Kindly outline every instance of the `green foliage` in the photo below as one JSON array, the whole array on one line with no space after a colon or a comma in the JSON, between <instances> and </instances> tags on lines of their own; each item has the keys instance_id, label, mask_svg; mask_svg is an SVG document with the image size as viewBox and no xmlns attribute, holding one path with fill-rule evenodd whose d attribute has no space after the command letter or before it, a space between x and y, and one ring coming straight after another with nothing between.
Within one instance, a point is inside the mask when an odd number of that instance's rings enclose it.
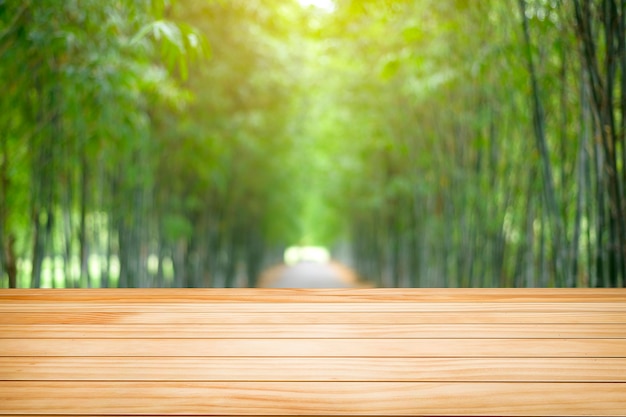
<instances>
[{"instance_id":1,"label":"green foliage","mask_svg":"<svg viewBox=\"0 0 626 417\"><path fill-rule=\"evenodd\" d=\"M262 267L277 260L281 248L292 244L329 245L348 241L358 272L383 286L525 286L622 285L626 282L624 202L625 49L622 7L603 9L601 1L493 0L474 2L463 0L335 0L334 11L302 6L295 0L4 1L0 1L0 257L5 276L19 260L22 285L221 286L252 285Z\"/></svg>"}]
</instances>

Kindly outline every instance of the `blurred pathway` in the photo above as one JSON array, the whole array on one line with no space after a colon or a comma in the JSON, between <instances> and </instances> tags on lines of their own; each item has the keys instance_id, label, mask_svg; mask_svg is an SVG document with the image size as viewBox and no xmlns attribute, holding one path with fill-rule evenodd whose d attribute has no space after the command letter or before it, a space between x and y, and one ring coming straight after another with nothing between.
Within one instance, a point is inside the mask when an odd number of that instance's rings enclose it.
<instances>
[{"instance_id":1,"label":"blurred pathway","mask_svg":"<svg viewBox=\"0 0 626 417\"><path fill-rule=\"evenodd\" d=\"M349 288L358 286L356 275L349 269L335 262L325 263L304 261L290 266L282 265L272 269L262 276L259 285L260 287L269 288Z\"/></svg>"}]
</instances>

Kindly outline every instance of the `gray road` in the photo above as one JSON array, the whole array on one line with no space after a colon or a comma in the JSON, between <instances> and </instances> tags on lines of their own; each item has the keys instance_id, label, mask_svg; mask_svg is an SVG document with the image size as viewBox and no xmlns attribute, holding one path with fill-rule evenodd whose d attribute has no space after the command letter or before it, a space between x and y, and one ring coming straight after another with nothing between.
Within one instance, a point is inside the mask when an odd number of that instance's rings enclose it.
<instances>
[{"instance_id":1,"label":"gray road","mask_svg":"<svg viewBox=\"0 0 626 417\"><path fill-rule=\"evenodd\" d=\"M301 262L291 266L286 266L279 271L276 277L268 282L266 288L348 288L353 286L339 267L336 266L331 263L305 262Z\"/></svg>"}]
</instances>

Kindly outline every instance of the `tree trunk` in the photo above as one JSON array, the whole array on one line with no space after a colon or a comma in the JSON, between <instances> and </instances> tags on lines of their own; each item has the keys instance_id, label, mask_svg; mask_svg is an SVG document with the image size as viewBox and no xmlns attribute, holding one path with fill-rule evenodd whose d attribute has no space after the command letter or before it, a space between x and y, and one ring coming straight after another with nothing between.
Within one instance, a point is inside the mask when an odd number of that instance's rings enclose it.
<instances>
[{"instance_id":1,"label":"tree trunk","mask_svg":"<svg viewBox=\"0 0 626 417\"><path fill-rule=\"evenodd\" d=\"M555 281L557 285L562 285L565 279L565 272L562 263L562 250L563 230L561 212L556 198L554 182L551 164L545 130L545 115L541 101L539 85L533 57L529 28L528 18L526 12L526 0L519 0L525 46L526 58L531 84L533 124L537 149L538 149L541 160L543 192L546 203L546 207L548 212L545 217L549 219L552 235L552 256L554 257L555 271Z\"/></svg>"},{"instance_id":2,"label":"tree trunk","mask_svg":"<svg viewBox=\"0 0 626 417\"><path fill-rule=\"evenodd\" d=\"M89 177L87 157L83 146L80 164L80 191L81 195L80 206L79 237L80 278L80 282L81 286L89 288L91 287L91 281L89 276L88 263L89 252L88 247L86 226L87 209L88 181Z\"/></svg>"},{"instance_id":3,"label":"tree trunk","mask_svg":"<svg viewBox=\"0 0 626 417\"><path fill-rule=\"evenodd\" d=\"M7 138L3 136L1 140L0 165L0 279L6 272L8 279L8 288L17 288L17 265L15 257L14 247L15 237L9 233L7 221L8 219L8 207L7 200L8 190L10 186L9 175L9 159Z\"/></svg>"},{"instance_id":4,"label":"tree trunk","mask_svg":"<svg viewBox=\"0 0 626 417\"><path fill-rule=\"evenodd\" d=\"M626 281L626 262L624 255L626 251L626 228L623 184L620 184L619 167L617 160L618 137L616 129L614 104L615 90L615 76L619 63L625 59L619 57L620 45L624 44L624 28L620 23L625 18L619 14L624 8L618 8L614 0L602 0L601 4L599 24L603 25L604 51L604 62L602 68L593 30L594 16L590 1L574 0L575 12L576 34L580 43L583 60L588 76L594 112L603 153L603 160L599 167L598 175L604 178L601 188L607 197L608 244L603 252L606 251L606 271L602 271L606 276L606 286L617 286Z\"/></svg>"}]
</instances>

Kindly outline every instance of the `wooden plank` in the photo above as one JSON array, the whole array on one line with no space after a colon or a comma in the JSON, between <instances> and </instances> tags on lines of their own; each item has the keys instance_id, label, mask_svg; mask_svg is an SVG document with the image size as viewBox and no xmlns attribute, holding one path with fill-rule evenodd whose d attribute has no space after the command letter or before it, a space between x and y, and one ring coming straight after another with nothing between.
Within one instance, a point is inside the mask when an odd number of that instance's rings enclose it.
<instances>
[{"instance_id":1,"label":"wooden plank","mask_svg":"<svg viewBox=\"0 0 626 417\"><path fill-rule=\"evenodd\" d=\"M134 303L158 303L217 302L266 302L270 303L293 302L339 302L343 303L362 302L372 303L387 302L451 302L558 302L626 302L626 289L552 288L461 288L413 288L409 289L0 289L0 304L9 301L39 302L78 301L87 301L92 303L130 300Z\"/></svg>"},{"instance_id":2,"label":"wooden plank","mask_svg":"<svg viewBox=\"0 0 626 417\"><path fill-rule=\"evenodd\" d=\"M624 415L626 395L626 290L601 290L419 290L146 290L0 290L0 357L0 413L101 414L321 415Z\"/></svg>"},{"instance_id":3,"label":"wooden plank","mask_svg":"<svg viewBox=\"0 0 626 417\"><path fill-rule=\"evenodd\" d=\"M584 313L572 312L525 313L475 312L471 314L460 314L456 312L393 312L389 313L373 312L354 313L350 312L330 313L244 313L222 312L205 313L201 312L183 313L106 312L96 313L72 313L56 311L35 313L13 313L9 312L0 314L0 325L9 324L214 324L218 323L226 325L239 324L418 324L498 324L513 323L540 324L553 323L570 324L574 323L587 324L626 324L626 314L607 312L588 312Z\"/></svg>"},{"instance_id":4,"label":"wooden plank","mask_svg":"<svg viewBox=\"0 0 626 417\"><path fill-rule=\"evenodd\" d=\"M10 414L11 416L18 417L92 417L111 417L113 414L87 414L45 414L37 413L35 414ZM279 415L276 414L272 415L264 415L261 417L301 417L298 415L293 415L283 414ZM210 417L248 417L241 415L235 415L231 414L227 415L215 415L211 414ZM148 417L171 417L172 413L168 415L155 413L150 413ZM356 417L385 417L385 415L366 414L368 415L360 415ZM345 417L345 416L322 414L318 417ZM419 415L413 414L409 417L433 417L433 415L425 415L421 414ZM527 415L517 414L513 417L538 417ZM115 414L113 415L123 417L130 416L129 414ZM459 417L457 416L452 416L448 415L444 417ZM200 416L207 416L205 413ZM463 416L468 416L468 414L463 414Z\"/></svg>"},{"instance_id":5,"label":"wooden plank","mask_svg":"<svg viewBox=\"0 0 626 417\"><path fill-rule=\"evenodd\" d=\"M442 312L406 313L402 312L384 313L377 312L353 313L238 313L227 312L213 313L144 313L140 312L132 313L71 313L55 311L36 313L0 313L0 325L9 324L160 324L164 325L193 324L214 324L218 323L226 325L239 324L384 324L388 323L405 324L501 324L509 323L522 324L542 324L551 323L570 324L574 323L587 324L626 324L626 315L622 313L589 312L585 313L572 312L530 313L510 313L492 312L465 314Z\"/></svg>"},{"instance_id":6,"label":"wooden plank","mask_svg":"<svg viewBox=\"0 0 626 417\"><path fill-rule=\"evenodd\" d=\"M379 339L218 339L163 339L2 339L1 356L176 356L187 357L191 356L274 357L282 356L291 357L320 356L327 357L541 357L626 357L626 339L454 339Z\"/></svg>"},{"instance_id":7,"label":"wooden plank","mask_svg":"<svg viewBox=\"0 0 626 417\"><path fill-rule=\"evenodd\" d=\"M581 314L592 313L621 313L626 319L626 303L549 303L545 302L529 303L479 303L457 302L447 303L443 302L435 303L424 302L382 303L264 303L245 302L241 303L136 303L130 302L119 303L57 302L53 303L35 303L7 302L0 304L0 314L11 312L44 312L53 311L79 313L122 312L165 313L281 313L338 313L342 312L361 313L418 312L437 312L470 314L493 313L552 313L565 312Z\"/></svg>"},{"instance_id":8,"label":"wooden plank","mask_svg":"<svg viewBox=\"0 0 626 417\"><path fill-rule=\"evenodd\" d=\"M32 382L13 381L0 383L0 414L56 413L65 414L152 414L271 415L391 415L396 416L443 415L556 416L623 416L626 409L626 383L438 383L394 382L268 382L261 384L253 382L223 382L219 383L187 382L94 382L77 384L73 382Z\"/></svg>"},{"instance_id":9,"label":"wooden plank","mask_svg":"<svg viewBox=\"0 0 626 417\"><path fill-rule=\"evenodd\" d=\"M170 338L340 338L346 339L353 338L547 338L551 339L572 338L626 338L626 324L595 324L591 325L571 324L410 324L254 324L182 324L173 325L161 324L138 325L134 324L77 324L43 325L35 324L13 325L0 325L0 338L160 338L166 336Z\"/></svg>"},{"instance_id":10,"label":"wooden plank","mask_svg":"<svg viewBox=\"0 0 626 417\"><path fill-rule=\"evenodd\" d=\"M626 382L626 358L382 358L332 358L305 357L301 358L269 357L240 358L180 357L10 357L0 359L0 380L10 381L29 380L54 381L58 380L75 381L303 381L373 381L398 381L431 382L437 381L466 382Z\"/></svg>"}]
</instances>

